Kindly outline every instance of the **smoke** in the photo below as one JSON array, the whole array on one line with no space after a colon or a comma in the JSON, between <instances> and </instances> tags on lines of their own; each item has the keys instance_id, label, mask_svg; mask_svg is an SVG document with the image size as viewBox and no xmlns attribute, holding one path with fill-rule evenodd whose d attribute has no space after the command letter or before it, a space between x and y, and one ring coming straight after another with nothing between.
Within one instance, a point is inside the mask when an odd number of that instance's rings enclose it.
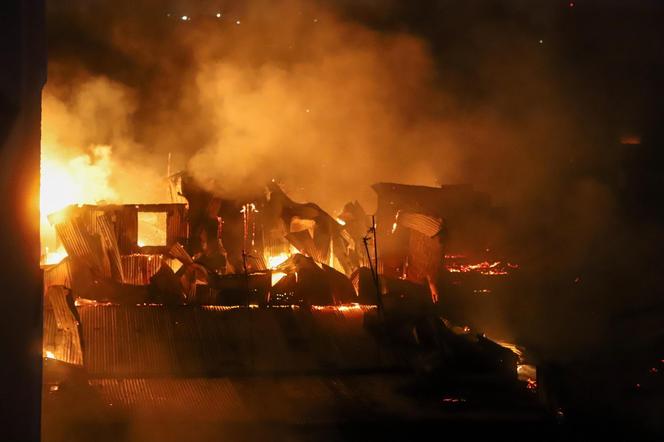
<instances>
[{"instance_id":1,"label":"smoke","mask_svg":"<svg viewBox=\"0 0 664 442\"><path fill-rule=\"evenodd\" d=\"M264 183L275 178L295 200L314 201L333 214L348 201L357 199L371 212L376 199L369 185L381 181L431 185L466 182L492 195L497 203L512 207L508 239L519 247L517 261L538 277L552 275L571 284L600 251L606 263L614 253L602 248L604 238L621 228L616 217L618 201L606 172L615 170L621 156L609 142L619 135L603 119L605 114L563 67L561 40L553 31L558 5L536 8L524 0L484 2L415 2L259 0L248 2L114 2L49 2L50 46L49 79L44 98L44 154L100 171L99 191L84 198L124 202L166 201L167 156L172 155L171 170L186 169L212 190L241 199L260 191ZM577 294L562 290L546 300L544 294L525 298L514 314L532 318L532 329L543 328L536 321L546 318L554 299L562 317L574 309Z\"/></svg>"},{"instance_id":2,"label":"smoke","mask_svg":"<svg viewBox=\"0 0 664 442\"><path fill-rule=\"evenodd\" d=\"M401 30L378 30L351 20L326 5L284 0L276 3L259 1L227 11L207 8L182 20L183 12L145 4L141 15L131 15L129 8L97 11L100 18L87 8L52 12L64 25L73 23L95 45L75 55L66 52L71 49L57 47L51 65L46 96L59 95L65 103L45 107L45 118L69 118L53 123L67 146L76 146L82 154L93 144L112 145L114 165L111 180L119 200L144 200L147 195L136 193L163 185L157 178L163 174L168 153L173 154L174 168L186 169L212 189L232 197L245 198L271 179L279 180L296 199L316 201L329 210L336 211L348 200L358 199L371 210L375 199L369 185L383 180L428 185L465 181L493 190L497 182L509 181L496 193L511 194L535 187L532 179L541 177L538 169L514 182L513 169L527 170L519 151L535 126L547 120L533 116L517 123L488 110L485 105L468 107L466 98L443 84L438 63L425 39ZM67 117L51 117L65 108Z\"/></svg>"}]
</instances>

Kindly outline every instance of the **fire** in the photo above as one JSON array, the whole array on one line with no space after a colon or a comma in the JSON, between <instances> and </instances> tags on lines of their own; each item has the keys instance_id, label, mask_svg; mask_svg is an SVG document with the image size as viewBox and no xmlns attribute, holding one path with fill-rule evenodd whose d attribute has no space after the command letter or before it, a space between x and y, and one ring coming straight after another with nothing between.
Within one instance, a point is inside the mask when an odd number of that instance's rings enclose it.
<instances>
[{"instance_id":1,"label":"fire","mask_svg":"<svg viewBox=\"0 0 664 442\"><path fill-rule=\"evenodd\" d=\"M47 350L46 352L45 350L45 357L48 359L56 359L55 354L52 352Z\"/></svg>"},{"instance_id":2,"label":"fire","mask_svg":"<svg viewBox=\"0 0 664 442\"><path fill-rule=\"evenodd\" d=\"M491 262L485 261L474 264L464 264L453 262L446 262L445 266L448 271L452 273L462 273L477 272L485 276L508 275L510 270L518 269L519 268L518 264L506 263L504 264L500 261Z\"/></svg>"},{"instance_id":3,"label":"fire","mask_svg":"<svg viewBox=\"0 0 664 442\"><path fill-rule=\"evenodd\" d=\"M100 200L114 200L117 196L109 184L111 169L111 148L107 146L95 146L90 153L74 156L68 156L65 149L57 143L51 143L49 135L45 135L42 144L42 149L40 171L40 223L43 264L51 264L59 262L66 254L64 250L48 251L57 247L54 230L48 221L47 216L72 204L95 203Z\"/></svg>"},{"instance_id":4,"label":"fire","mask_svg":"<svg viewBox=\"0 0 664 442\"><path fill-rule=\"evenodd\" d=\"M43 215L47 215L72 204L89 203L95 203L100 200L111 200L116 198L116 193L109 187L109 180L111 172L111 146L97 146L93 148L91 154L84 154L67 159L58 155L57 149L51 148L47 145L42 145L40 201L40 209Z\"/></svg>"},{"instance_id":5,"label":"fire","mask_svg":"<svg viewBox=\"0 0 664 442\"><path fill-rule=\"evenodd\" d=\"M289 258L289 254L285 253L282 253L277 255L272 256L268 256L266 259L267 263L267 267L271 270L275 269ZM284 277L287 275L283 272L274 272L273 270L271 277L271 285L273 286Z\"/></svg>"},{"instance_id":6,"label":"fire","mask_svg":"<svg viewBox=\"0 0 664 442\"><path fill-rule=\"evenodd\" d=\"M273 270L288 259L289 255L286 253L281 253L281 254L273 256L269 256L267 259L268 268L272 269Z\"/></svg>"},{"instance_id":7,"label":"fire","mask_svg":"<svg viewBox=\"0 0 664 442\"><path fill-rule=\"evenodd\" d=\"M42 264L47 265L51 265L60 263L64 258L68 256L67 252L62 248L60 248L54 252L50 252L48 247L43 248L45 252L42 258Z\"/></svg>"}]
</instances>

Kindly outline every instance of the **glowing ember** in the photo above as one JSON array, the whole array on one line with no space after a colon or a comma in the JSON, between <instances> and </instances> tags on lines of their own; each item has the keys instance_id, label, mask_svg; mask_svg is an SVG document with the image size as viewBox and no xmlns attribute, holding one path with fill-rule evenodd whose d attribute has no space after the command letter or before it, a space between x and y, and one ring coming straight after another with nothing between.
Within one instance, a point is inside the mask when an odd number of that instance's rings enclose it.
<instances>
[{"instance_id":1,"label":"glowing ember","mask_svg":"<svg viewBox=\"0 0 664 442\"><path fill-rule=\"evenodd\" d=\"M314 310L319 310L343 312L357 312L376 308L376 305L368 305L356 303L349 303L351 304L333 305L314 305L310 307Z\"/></svg>"},{"instance_id":2,"label":"glowing ember","mask_svg":"<svg viewBox=\"0 0 664 442\"><path fill-rule=\"evenodd\" d=\"M506 275L510 273L510 270L518 269L520 267L516 264L508 263L503 264L501 261L495 261L490 263L487 261L475 264L464 264L453 262L446 262L445 266L448 271L452 273L465 273L476 272L486 276Z\"/></svg>"}]
</instances>

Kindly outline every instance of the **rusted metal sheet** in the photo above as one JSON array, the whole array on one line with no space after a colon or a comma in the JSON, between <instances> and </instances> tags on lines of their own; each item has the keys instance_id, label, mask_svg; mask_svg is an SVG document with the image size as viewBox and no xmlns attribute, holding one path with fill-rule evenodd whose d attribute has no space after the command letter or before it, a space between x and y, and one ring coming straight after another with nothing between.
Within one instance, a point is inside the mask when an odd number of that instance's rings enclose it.
<instances>
[{"instance_id":1,"label":"rusted metal sheet","mask_svg":"<svg viewBox=\"0 0 664 442\"><path fill-rule=\"evenodd\" d=\"M284 308L269 309L196 307L134 306L99 305L79 307L86 346L84 355L85 367L93 377L190 376L242 373L303 373L330 370L350 370L383 369L393 364L386 353L379 351L378 344L364 326L364 316L373 312L359 307L335 307L314 309L310 312L298 309Z\"/></svg>"},{"instance_id":2,"label":"rusted metal sheet","mask_svg":"<svg viewBox=\"0 0 664 442\"><path fill-rule=\"evenodd\" d=\"M162 255L134 254L130 255L125 255L121 257L121 261L124 274L124 282L129 284L138 285L147 285L150 283L150 279L160 268L164 259Z\"/></svg>"}]
</instances>

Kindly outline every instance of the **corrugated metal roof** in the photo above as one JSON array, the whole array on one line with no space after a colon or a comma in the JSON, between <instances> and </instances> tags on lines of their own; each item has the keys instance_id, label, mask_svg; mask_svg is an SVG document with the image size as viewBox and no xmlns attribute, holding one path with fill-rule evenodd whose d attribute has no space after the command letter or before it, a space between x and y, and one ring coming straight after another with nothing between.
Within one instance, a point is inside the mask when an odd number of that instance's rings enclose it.
<instances>
[{"instance_id":1,"label":"corrugated metal roof","mask_svg":"<svg viewBox=\"0 0 664 442\"><path fill-rule=\"evenodd\" d=\"M163 262L165 261L162 255L133 254L131 255L125 255L121 257L121 261L124 275L124 282L129 284L138 285L147 285L150 283L150 279L160 268Z\"/></svg>"},{"instance_id":2,"label":"corrugated metal roof","mask_svg":"<svg viewBox=\"0 0 664 442\"><path fill-rule=\"evenodd\" d=\"M250 422L254 423L277 422L284 424L307 424L356 421L370 421L378 418L413 419L440 418L452 410L441 402L417 400L405 393L405 387L413 381L411 377L400 375L373 375L328 376L244 377L202 378L168 378L96 379L90 381L90 385L97 391L104 402L116 409L127 411L130 416L176 416L181 419L210 420L217 422Z\"/></svg>"},{"instance_id":3,"label":"corrugated metal roof","mask_svg":"<svg viewBox=\"0 0 664 442\"><path fill-rule=\"evenodd\" d=\"M79 331L79 323L73 312L73 300L71 306L68 301L69 291L65 287L59 286L51 286L47 291L45 299L43 348L45 353L49 354L56 359L74 364L81 365L83 361L80 336Z\"/></svg>"},{"instance_id":4,"label":"corrugated metal roof","mask_svg":"<svg viewBox=\"0 0 664 442\"><path fill-rule=\"evenodd\" d=\"M133 411L137 409L154 413L174 413L181 416L186 415L201 418L211 418L242 419L248 417L248 410L238 394L232 382L224 378L202 378L180 379L165 378L157 379L132 378L128 379L98 379L90 381L90 385L98 391L106 404L115 407L119 407Z\"/></svg>"},{"instance_id":5,"label":"corrugated metal roof","mask_svg":"<svg viewBox=\"0 0 664 442\"><path fill-rule=\"evenodd\" d=\"M120 254L112 223L111 218L101 212L96 212L95 222L96 230L99 234L102 241L105 254L109 258L113 276L114 275L121 282L126 282L124 276Z\"/></svg>"},{"instance_id":6,"label":"corrugated metal roof","mask_svg":"<svg viewBox=\"0 0 664 442\"><path fill-rule=\"evenodd\" d=\"M441 220L433 217L418 213L400 212L397 215L397 224L400 226L412 229L429 237L433 237L440 232L442 224Z\"/></svg>"},{"instance_id":7,"label":"corrugated metal roof","mask_svg":"<svg viewBox=\"0 0 664 442\"><path fill-rule=\"evenodd\" d=\"M56 232L71 259L76 259L87 264L90 268L94 269L96 273L110 278L111 274L110 263L107 256L103 252L103 248L100 237L88 232L81 218L74 218L63 221L55 225Z\"/></svg>"},{"instance_id":8,"label":"corrugated metal roof","mask_svg":"<svg viewBox=\"0 0 664 442\"><path fill-rule=\"evenodd\" d=\"M60 263L44 268L43 276L44 284L44 294L51 285L59 285L71 288L71 272L69 258L65 257Z\"/></svg>"},{"instance_id":9,"label":"corrugated metal roof","mask_svg":"<svg viewBox=\"0 0 664 442\"><path fill-rule=\"evenodd\" d=\"M386 352L380 350L377 342L364 326L364 318L368 310L361 307L334 307L315 309L270 308L264 309L242 308L217 308L186 306L134 306L99 305L79 307L83 331L85 366L92 376L101 377L132 376L165 376L176 375L189 376L256 372L269 373L291 372L298 373L308 372L379 369L394 366Z\"/></svg>"}]
</instances>

